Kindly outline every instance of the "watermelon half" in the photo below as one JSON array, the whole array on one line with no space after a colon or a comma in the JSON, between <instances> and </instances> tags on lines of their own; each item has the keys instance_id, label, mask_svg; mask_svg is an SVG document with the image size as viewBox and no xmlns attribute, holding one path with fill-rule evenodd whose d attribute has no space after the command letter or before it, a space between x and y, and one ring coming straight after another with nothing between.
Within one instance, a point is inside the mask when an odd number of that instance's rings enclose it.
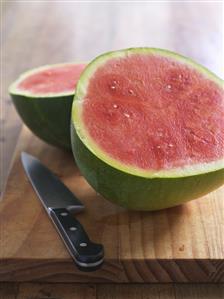
<instances>
[{"instance_id":1,"label":"watermelon half","mask_svg":"<svg viewBox=\"0 0 224 299\"><path fill-rule=\"evenodd\" d=\"M10 86L9 91L17 111L24 122L34 134L50 144L68 149L71 149L70 134L70 127L71 107L74 96L76 84L86 64L80 63L67 63L65 64L47 65L29 71L23 74Z\"/></svg>"},{"instance_id":2,"label":"watermelon half","mask_svg":"<svg viewBox=\"0 0 224 299\"><path fill-rule=\"evenodd\" d=\"M223 185L224 179L224 98L223 81L206 69L187 58L165 50L150 48L134 48L104 54L98 57L87 66L78 83L72 109L72 146L75 159L81 171L89 183L101 194L106 198L126 208L137 210L155 210L174 206L199 197Z\"/></svg>"}]
</instances>

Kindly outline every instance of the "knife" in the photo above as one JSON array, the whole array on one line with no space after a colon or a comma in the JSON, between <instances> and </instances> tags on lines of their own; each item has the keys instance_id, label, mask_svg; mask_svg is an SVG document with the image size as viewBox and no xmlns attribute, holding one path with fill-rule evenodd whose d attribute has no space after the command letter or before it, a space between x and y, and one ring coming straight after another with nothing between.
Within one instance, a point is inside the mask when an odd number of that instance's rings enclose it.
<instances>
[{"instance_id":1,"label":"knife","mask_svg":"<svg viewBox=\"0 0 224 299\"><path fill-rule=\"evenodd\" d=\"M81 224L73 217L72 213L76 213L84 209L84 206L68 188L46 167L37 159L29 154L22 152L21 156L22 164L29 179L41 202L55 226L75 262L78 268L83 271L92 271L97 269L102 265L104 257L103 245L91 242L87 234Z\"/></svg>"}]
</instances>

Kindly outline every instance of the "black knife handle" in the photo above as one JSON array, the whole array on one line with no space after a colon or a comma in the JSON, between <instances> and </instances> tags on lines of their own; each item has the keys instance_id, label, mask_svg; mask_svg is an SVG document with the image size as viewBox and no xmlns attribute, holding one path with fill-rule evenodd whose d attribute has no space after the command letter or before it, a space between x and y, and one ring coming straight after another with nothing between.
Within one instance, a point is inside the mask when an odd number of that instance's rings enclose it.
<instances>
[{"instance_id":1,"label":"black knife handle","mask_svg":"<svg viewBox=\"0 0 224 299\"><path fill-rule=\"evenodd\" d=\"M87 234L84 229L80 223L67 209L63 208L50 208L49 213L53 221L65 244L77 265L80 270L87 271L92 271L97 269L101 266L103 262L104 252L102 245L91 242Z\"/></svg>"}]
</instances>

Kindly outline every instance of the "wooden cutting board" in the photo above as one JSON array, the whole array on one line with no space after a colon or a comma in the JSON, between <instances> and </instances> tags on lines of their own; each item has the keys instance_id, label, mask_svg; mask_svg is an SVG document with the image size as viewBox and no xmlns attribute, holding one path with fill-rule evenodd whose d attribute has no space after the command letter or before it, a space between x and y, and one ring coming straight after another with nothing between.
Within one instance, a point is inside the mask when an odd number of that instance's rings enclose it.
<instances>
[{"instance_id":1,"label":"wooden cutting board","mask_svg":"<svg viewBox=\"0 0 224 299\"><path fill-rule=\"evenodd\" d=\"M72 154L47 145L31 134L29 130L23 127L17 147L3 200L0 204L0 281L30 281L73 282L154 282L224 282L224 187L204 197L181 206L157 212L131 212L114 205L100 196L92 189L81 175L75 164ZM32 188L24 172L20 159L20 154L22 150L32 154L42 161L77 195L86 206L86 210L77 216L88 232L93 241L103 243L105 250L105 264L101 269L90 273L81 272L77 269Z\"/></svg>"}]
</instances>

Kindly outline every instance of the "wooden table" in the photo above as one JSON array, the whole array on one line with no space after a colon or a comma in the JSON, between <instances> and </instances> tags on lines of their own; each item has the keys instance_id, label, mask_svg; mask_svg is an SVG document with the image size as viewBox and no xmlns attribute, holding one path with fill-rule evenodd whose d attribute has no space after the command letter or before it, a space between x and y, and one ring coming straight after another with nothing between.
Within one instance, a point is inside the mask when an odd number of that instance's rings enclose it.
<instances>
[{"instance_id":1,"label":"wooden table","mask_svg":"<svg viewBox=\"0 0 224 299\"><path fill-rule=\"evenodd\" d=\"M58 2L48 1L28 1L1 1L1 10L2 73L1 80L1 116L0 120L1 130L0 144L1 148L1 191L3 190L15 146L21 127L21 122L14 109L7 93L8 86L22 71L40 65L68 61L89 61L100 53L114 49L136 46L149 46L167 48L189 56L208 67L222 77L224 65L222 42L222 3L196 2L187 3L175 2L109 3L80 3L69 1ZM51 284L29 283L21 284L1 283L0 288L0 297L7 299L11 298L24 299L33 298L38 299L49 298L53 299L88 298L131 298L206 298L213 299L224 298L224 285L144 285L117 285Z\"/></svg>"}]
</instances>

